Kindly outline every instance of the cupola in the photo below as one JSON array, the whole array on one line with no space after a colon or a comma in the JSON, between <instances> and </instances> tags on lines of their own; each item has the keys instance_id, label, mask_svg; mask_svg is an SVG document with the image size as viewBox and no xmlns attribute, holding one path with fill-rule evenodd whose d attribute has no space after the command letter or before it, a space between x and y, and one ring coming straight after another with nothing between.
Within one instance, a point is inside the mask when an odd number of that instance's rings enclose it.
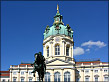
<instances>
[{"instance_id":1,"label":"cupola","mask_svg":"<svg viewBox=\"0 0 109 82\"><path fill-rule=\"evenodd\" d=\"M57 12L55 16L54 17L54 22L52 26L51 27L47 25L44 33L44 39L45 39L50 36L61 35L65 35L71 37L69 38L73 38L73 31L70 26L71 25L67 24L66 27L62 21L63 17L59 12L59 7L57 4Z\"/></svg>"}]
</instances>

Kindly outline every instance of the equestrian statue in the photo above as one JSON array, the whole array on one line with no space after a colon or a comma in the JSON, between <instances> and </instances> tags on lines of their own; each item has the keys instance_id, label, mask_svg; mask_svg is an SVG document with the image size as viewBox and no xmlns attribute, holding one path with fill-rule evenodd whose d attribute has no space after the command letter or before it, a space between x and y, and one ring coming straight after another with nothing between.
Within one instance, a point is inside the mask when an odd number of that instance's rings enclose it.
<instances>
[{"instance_id":1,"label":"equestrian statue","mask_svg":"<svg viewBox=\"0 0 109 82\"><path fill-rule=\"evenodd\" d=\"M46 68L45 59L41 52L37 53L34 55L35 57L34 63L30 65L34 66L34 68L32 72L33 74L34 72L33 76L35 77L36 70L38 72L39 80L39 82L42 81L43 82L44 75L46 72Z\"/></svg>"}]
</instances>

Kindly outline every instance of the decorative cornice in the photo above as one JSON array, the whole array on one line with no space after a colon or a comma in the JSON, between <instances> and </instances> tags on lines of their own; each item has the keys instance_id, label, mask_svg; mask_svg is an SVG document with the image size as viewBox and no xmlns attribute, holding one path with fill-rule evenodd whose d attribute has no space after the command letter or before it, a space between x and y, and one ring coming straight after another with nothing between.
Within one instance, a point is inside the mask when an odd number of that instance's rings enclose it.
<instances>
[{"instance_id":1,"label":"decorative cornice","mask_svg":"<svg viewBox=\"0 0 109 82\"><path fill-rule=\"evenodd\" d=\"M72 63L67 61L57 58L54 59L50 61L46 62L46 64L53 62L57 60L67 63L71 65L75 65Z\"/></svg>"}]
</instances>

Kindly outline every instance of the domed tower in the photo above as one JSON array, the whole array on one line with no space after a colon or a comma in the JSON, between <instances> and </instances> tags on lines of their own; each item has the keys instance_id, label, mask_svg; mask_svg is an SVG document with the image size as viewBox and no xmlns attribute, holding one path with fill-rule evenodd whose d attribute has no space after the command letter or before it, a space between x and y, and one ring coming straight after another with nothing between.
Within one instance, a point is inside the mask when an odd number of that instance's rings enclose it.
<instances>
[{"instance_id":1,"label":"domed tower","mask_svg":"<svg viewBox=\"0 0 109 82\"><path fill-rule=\"evenodd\" d=\"M73 60L73 44L74 46L73 37L73 31L69 25L69 24L66 25L66 27L62 21L63 17L64 16L60 15L59 11L59 7L57 4L57 12L55 17L54 15L54 22L52 26L51 27L47 25L47 26L44 33L43 48L43 53L45 58L49 61L49 60L53 60L55 58L61 59L65 61L68 61L73 62L74 58Z\"/></svg>"}]
</instances>

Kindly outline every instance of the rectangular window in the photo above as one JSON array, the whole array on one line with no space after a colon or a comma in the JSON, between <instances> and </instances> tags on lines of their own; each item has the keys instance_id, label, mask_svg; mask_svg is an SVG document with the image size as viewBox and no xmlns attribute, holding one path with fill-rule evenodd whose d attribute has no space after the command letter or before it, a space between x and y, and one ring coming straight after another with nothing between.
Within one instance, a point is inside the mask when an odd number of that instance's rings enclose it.
<instances>
[{"instance_id":1,"label":"rectangular window","mask_svg":"<svg viewBox=\"0 0 109 82\"><path fill-rule=\"evenodd\" d=\"M21 75L24 75L24 72L21 72Z\"/></svg>"},{"instance_id":2,"label":"rectangular window","mask_svg":"<svg viewBox=\"0 0 109 82\"><path fill-rule=\"evenodd\" d=\"M96 73L98 73L98 70L93 71Z\"/></svg>"},{"instance_id":3,"label":"rectangular window","mask_svg":"<svg viewBox=\"0 0 109 82\"><path fill-rule=\"evenodd\" d=\"M5 82L5 79L3 79L2 82Z\"/></svg>"},{"instance_id":4,"label":"rectangular window","mask_svg":"<svg viewBox=\"0 0 109 82\"><path fill-rule=\"evenodd\" d=\"M47 49L47 58L49 55L49 46Z\"/></svg>"},{"instance_id":5,"label":"rectangular window","mask_svg":"<svg viewBox=\"0 0 109 82\"><path fill-rule=\"evenodd\" d=\"M89 73L89 70L86 70L85 73Z\"/></svg>"},{"instance_id":6,"label":"rectangular window","mask_svg":"<svg viewBox=\"0 0 109 82\"><path fill-rule=\"evenodd\" d=\"M13 75L16 75L16 72L13 72Z\"/></svg>"},{"instance_id":7,"label":"rectangular window","mask_svg":"<svg viewBox=\"0 0 109 82\"><path fill-rule=\"evenodd\" d=\"M29 82L32 82L32 78L29 78Z\"/></svg>"},{"instance_id":8,"label":"rectangular window","mask_svg":"<svg viewBox=\"0 0 109 82\"><path fill-rule=\"evenodd\" d=\"M108 82L109 81L109 77L107 76L106 76L103 78L105 79L103 80Z\"/></svg>"},{"instance_id":9,"label":"rectangular window","mask_svg":"<svg viewBox=\"0 0 109 82\"><path fill-rule=\"evenodd\" d=\"M95 77L95 82L98 82L98 77Z\"/></svg>"},{"instance_id":10,"label":"rectangular window","mask_svg":"<svg viewBox=\"0 0 109 82\"><path fill-rule=\"evenodd\" d=\"M13 78L13 82L16 82L16 78Z\"/></svg>"},{"instance_id":11,"label":"rectangular window","mask_svg":"<svg viewBox=\"0 0 109 82\"><path fill-rule=\"evenodd\" d=\"M30 70L29 75L32 75L31 71Z\"/></svg>"},{"instance_id":12,"label":"rectangular window","mask_svg":"<svg viewBox=\"0 0 109 82\"><path fill-rule=\"evenodd\" d=\"M66 56L69 56L69 47L66 47Z\"/></svg>"},{"instance_id":13,"label":"rectangular window","mask_svg":"<svg viewBox=\"0 0 109 82\"><path fill-rule=\"evenodd\" d=\"M85 77L85 82L88 82L89 81L89 77Z\"/></svg>"},{"instance_id":14,"label":"rectangular window","mask_svg":"<svg viewBox=\"0 0 109 82\"><path fill-rule=\"evenodd\" d=\"M24 78L21 78L21 82L24 82Z\"/></svg>"},{"instance_id":15,"label":"rectangular window","mask_svg":"<svg viewBox=\"0 0 109 82\"><path fill-rule=\"evenodd\" d=\"M107 70L104 70L104 72L107 72Z\"/></svg>"}]
</instances>

